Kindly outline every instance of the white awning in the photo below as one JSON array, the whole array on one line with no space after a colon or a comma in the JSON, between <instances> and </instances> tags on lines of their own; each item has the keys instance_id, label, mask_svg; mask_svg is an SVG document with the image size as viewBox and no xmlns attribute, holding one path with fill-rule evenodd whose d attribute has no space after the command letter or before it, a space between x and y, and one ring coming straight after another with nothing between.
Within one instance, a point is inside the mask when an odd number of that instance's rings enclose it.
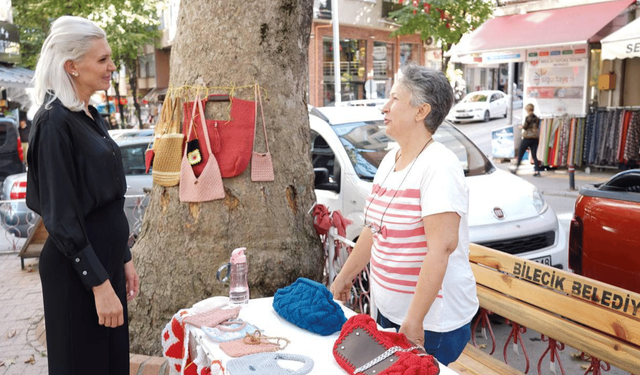
<instances>
[{"instance_id":1,"label":"white awning","mask_svg":"<svg viewBox=\"0 0 640 375\"><path fill-rule=\"evenodd\" d=\"M640 57L640 18L639 18L601 40L602 47L601 56L603 60L623 59L636 57Z\"/></svg>"}]
</instances>

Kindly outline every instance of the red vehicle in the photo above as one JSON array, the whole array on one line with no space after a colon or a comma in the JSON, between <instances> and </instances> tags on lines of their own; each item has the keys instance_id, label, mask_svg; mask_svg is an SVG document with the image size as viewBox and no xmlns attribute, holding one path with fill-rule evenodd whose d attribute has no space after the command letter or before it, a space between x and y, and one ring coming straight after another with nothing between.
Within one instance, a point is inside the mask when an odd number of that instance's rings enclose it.
<instances>
[{"instance_id":1,"label":"red vehicle","mask_svg":"<svg viewBox=\"0 0 640 375\"><path fill-rule=\"evenodd\" d=\"M578 274L632 291L640 293L640 168L619 173L603 184L589 185L581 188L575 205L574 216L571 223L569 246L569 267Z\"/></svg>"}]
</instances>

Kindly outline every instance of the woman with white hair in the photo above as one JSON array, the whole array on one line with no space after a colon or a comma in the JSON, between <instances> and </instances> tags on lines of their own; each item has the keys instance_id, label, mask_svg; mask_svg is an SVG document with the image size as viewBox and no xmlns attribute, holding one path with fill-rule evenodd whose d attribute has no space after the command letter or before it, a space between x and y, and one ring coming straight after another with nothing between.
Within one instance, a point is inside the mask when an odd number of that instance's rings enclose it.
<instances>
[{"instance_id":1,"label":"woman with white hair","mask_svg":"<svg viewBox=\"0 0 640 375\"><path fill-rule=\"evenodd\" d=\"M53 22L50 33L43 45L35 73L35 101L40 107L33 120L28 155L27 206L41 216L49 235L41 253L39 268L43 291L49 375L85 374L120 375L129 374L129 344L127 314L127 301L135 298L139 291L139 281L128 246L129 226L123 210L126 183L119 146L109 137L106 125L96 109L88 103L93 92L109 89L111 73L115 70L105 32L91 21L80 17L64 16Z\"/></svg>"},{"instance_id":2,"label":"woman with white hair","mask_svg":"<svg viewBox=\"0 0 640 375\"><path fill-rule=\"evenodd\" d=\"M415 65L406 65L391 90L389 100L382 109L387 134L395 140L400 147L389 152L382 161L374 178L372 191L367 200L364 211L365 226L349 258L331 286L332 295L341 300L349 299L352 279L370 262L371 272L371 293L378 311L378 323L385 328L394 328L446 365L456 360L470 339L470 323L478 308L475 281L469 262L468 205L468 190L463 169L457 156L444 145L434 140L433 136L449 111L454 101L452 88L443 73Z\"/></svg>"}]
</instances>

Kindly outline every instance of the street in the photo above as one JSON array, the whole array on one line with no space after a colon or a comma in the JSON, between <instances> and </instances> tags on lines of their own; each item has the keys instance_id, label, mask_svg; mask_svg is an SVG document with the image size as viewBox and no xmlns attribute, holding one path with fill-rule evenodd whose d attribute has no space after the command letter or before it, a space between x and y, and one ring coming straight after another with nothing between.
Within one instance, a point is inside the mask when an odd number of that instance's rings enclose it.
<instances>
[{"instance_id":1,"label":"street","mask_svg":"<svg viewBox=\"0 0 640 375\"><path fill-rule=\"evenodd\" d=\"M578 195L577 191L583 185L604 182L618 171L595 172L588 174L579 170L575 174L575 190L569 189L569 176L566 169L561 169L553 171L544 171L541 178L533 177L533 167L524 160L519 170L518 175L537 187L547 203L555 212L561 225L566 231L568 236L575 202ZM526 356L521 346L515 346L513 337L506 343L511 333L511 326L505 323L502 317L492 317L491 321L496 340L494 357L503 360L505 354L510 365L524 372L527 366L527 356L531 362L529 373L537 373L537 362L548 347L548 342L542 340L540 334L534 331L528 330L522 334L522 341L526 348ZM493 160L491 152L491 130L507 126L507 121L504 117L486 122L475 122L456 124L459 129L476 144L499 169L508 170L516 165L501 159ZM580 354L574 348L566 347L558 356L566 375L583 375L590 363L579 358ZM493 348L488 330L480 331L480 326L475 333L477 342L480 347L488 352ZM551 354L547 353L541 367L541 374L561 374L559 365L551 366L548 361ZM616 368L612 368L606 374L621 375L627 373ZM514 123L521 123L520 110L514 110ZM516 159L511 159L514 164Z\"/></svg>"}]
</instances>

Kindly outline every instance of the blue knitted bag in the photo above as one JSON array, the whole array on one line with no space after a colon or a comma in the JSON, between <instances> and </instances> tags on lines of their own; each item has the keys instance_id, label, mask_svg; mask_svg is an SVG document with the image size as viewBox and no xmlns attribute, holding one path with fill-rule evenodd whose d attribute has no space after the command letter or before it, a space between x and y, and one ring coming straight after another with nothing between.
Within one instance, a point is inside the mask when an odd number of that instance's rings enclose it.
<instances>
[{"instance_id":1,"label":"blue knitted bag","mask_svg":"<svg viewBox=\"0 0 640 375\"><path fill-rule=\"evenodd\" d=\"M325 336L329 335L341 330L342 326L347 320L342 309L338 304L333 301L333 295L324 285L306 278L298 278L292 285L279 289L274 296L273 307L280 316L299 327L318 334Z\"/></svg>"}]
</instances>

